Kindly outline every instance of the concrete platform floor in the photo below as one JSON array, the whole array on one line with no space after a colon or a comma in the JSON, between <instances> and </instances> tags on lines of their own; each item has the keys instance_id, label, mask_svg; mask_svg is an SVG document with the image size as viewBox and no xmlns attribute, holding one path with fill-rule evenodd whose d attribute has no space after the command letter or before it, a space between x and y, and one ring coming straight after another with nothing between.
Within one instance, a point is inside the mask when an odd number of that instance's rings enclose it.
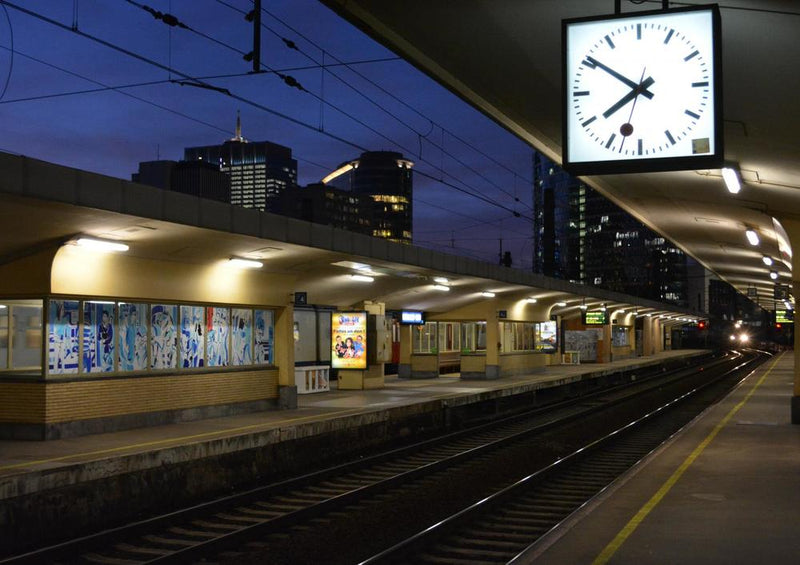
<instances>
[{"instance_id":1,"label":"concrete platform floor","mask_svg":"<svg viewBox=\"0 0 800 565\"><path fill-rule=\"evenodd\" d=\"M692 564L715 565L755 564L786 565L800 563L800 426L790 424L790 402L793 386L794 354L789 350L764 364L722 401L711 408L607 491L602 500L584 509L567 524L544 539L519 563L616 565L641 564Z\"/></svg>"},{"instance_id":2,"label":"concrete platform floor","mask_svg":"<svg viewBox=\"0 0 800 565\"><path fill-rule=\"evenodd\" d=\"M47 441L0 441L0 500L173 463L228 453L317 433L324 427L358 426L391 416L391 412L433 401L457 404L471 402L489 397L516 394L577 381L634 367L659 363L667 359L702 355L703 350L678 350L663 352L651 357L618 360L608 364L558 365L533 374L503 378L492 381L468 381L450 377L420 380L410 380L386 377L386 388L363 391L337 391L312 394L300 395L297 410L279 410L187 422L102 434Z\"/></svg>"}]
</instances>

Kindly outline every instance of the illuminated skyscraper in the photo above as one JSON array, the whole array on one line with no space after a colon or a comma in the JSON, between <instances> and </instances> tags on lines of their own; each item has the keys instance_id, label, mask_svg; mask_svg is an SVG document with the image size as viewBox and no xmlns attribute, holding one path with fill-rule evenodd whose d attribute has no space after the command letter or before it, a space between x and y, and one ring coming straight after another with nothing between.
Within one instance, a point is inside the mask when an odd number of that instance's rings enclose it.
<instances>
[{"instance_id":1,"label":"illuminated skyscraper","mask_svg":"<svg viewBox=\"0 0 800 565\"><path fill-rule=\"evenodd\" d=\"M371 235L403 243L412 243L412 194L413 190L412 171L413 163L403 157L401 153L385 151L363 152L359 158L342 164L337 169L322 180L323 184L361 196L369 196L372 201L372 211L371 215L372 231Z\"/></svg>"},{"instance_id":2,"label":"illuminated skyscraper","mask_svg":"<svg viewBox=\"0 0 800 565\"><path fill-rule=\"evenodd\" d=\"M203 161L214 164L230 177L231 185L230 200L231 204L263 211L279 212L280 195L288 188L297 187L297 162L292 157L291 149L268 141L250 142L242 136L240 119L237 115L236 136L220 145L185 148L184 157L186 161Z\"/></svg>"}]
</instances>

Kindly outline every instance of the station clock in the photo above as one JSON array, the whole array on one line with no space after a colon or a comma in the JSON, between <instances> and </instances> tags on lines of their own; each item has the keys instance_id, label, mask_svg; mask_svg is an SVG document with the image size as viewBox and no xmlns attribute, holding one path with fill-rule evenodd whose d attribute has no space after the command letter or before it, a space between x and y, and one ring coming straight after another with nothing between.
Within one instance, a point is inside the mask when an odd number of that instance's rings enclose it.
<instances>
[{"instance_id":1,"label":"station clock","mask_svg":"<svg viewBox=\"0 0 800 565\"><path fill-rule=\"evenodd\" d=\"M723 159L721 79L720 20L718 7L714 5L565 20L562 24L563 82L563 168L575 175L621 173L722 167Z\"/></svg>"}]
</instances>

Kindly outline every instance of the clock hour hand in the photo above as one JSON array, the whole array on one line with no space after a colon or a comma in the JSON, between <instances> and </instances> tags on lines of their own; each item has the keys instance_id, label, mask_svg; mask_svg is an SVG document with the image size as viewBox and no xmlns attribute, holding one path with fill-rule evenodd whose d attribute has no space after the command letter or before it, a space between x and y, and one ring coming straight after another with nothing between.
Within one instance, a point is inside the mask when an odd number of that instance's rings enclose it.
<instances>
[{"instance_id":1,"label":"clock hour hand","mask_svg":"<svg viewBox=\"0 0 800 565\"><path fill-rule=\"evenodd\" d=\"M604 112L603 113L604 119L609 117L632 100L636 99L640 95L647 95L645 94L647 88L654 83L653 77L649 77L642 82L634 87L632 90ZM650 98L652 98L652 93L650 93Z\"/></svg>"},{"instance_id":2,"label":"clock hour hand","mask_svg":"<svg viewBox=\"0 0 800 565\"><path fill-rule=\"evenodd\" d=\"M587 56L582 64L583 64L591 68L600 68L615 78L619 80L631 88L634 89L638 88L640 85L624 76L602 63L590 56ZM645 89L639 94L641 94L649 99L653 98L653 94Z\"/></svg>"}]
</instances>

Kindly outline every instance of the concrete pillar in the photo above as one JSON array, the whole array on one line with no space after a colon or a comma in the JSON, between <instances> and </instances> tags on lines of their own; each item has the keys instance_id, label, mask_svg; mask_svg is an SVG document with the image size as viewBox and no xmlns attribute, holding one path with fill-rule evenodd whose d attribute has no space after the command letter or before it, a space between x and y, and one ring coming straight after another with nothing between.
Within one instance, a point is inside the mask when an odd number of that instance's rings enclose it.
<instances>
[{"instance_id":1,"label":"concrete pillar","mask_svg":"<svg viewBox=\"0 0 800 565\"><path fill-rule=\"evenodd\" d=\"M653 349L653 328L652 317L644 315L642 323L642 356L652 356L654 352Z\"/></svg>"},{"instance_id":2,"label":"concrete pillar","mask_svg":"<svg viewBox=\"0 0 800 565\"><path fill-rule=\"evenodd\" d=\"M295 362L294 351L294 309L292 304L276 310L274 338L274 362L278 368L279 404L281 408L297 408L297 388L294 381L294 366Z\"/></svg>"},{"instance_id":3,"label":"concrete pillar","mask_svg":"<svg viewBox=\"0 0 800 565\"><path fill-rule=\"evenodd\" d=\"M499 378L500 374L500 362L499 364L501 346L500 335L500 328L496 309L492 308L487 308L486 331L486 379L492 379Z\"/></svg>"},{"instance_id":4,"label":"concrete pillar","mask_svg":"<svg viewBox=\"0 0 800 565\"><path fill-rule=\"evenodd\" d=\"M607 324L602 325L602 348L598 359L598 363L610 363L612 360L612 329L611 320L609 319Z\"/></svg>"},{"instance_id":5,"label":"concrete pillar","mask_svg":"<svg viewBox=\"0 0 800 565\"><path fill-rule=\"evenodd\" d=\"M800 424L800 363L798 363L798 355L800 351L800 334L795 326L794 335L794 354L795 358L793 375L794 373L793 394L791 401L791 420L792 424ZM797 297L800 296L800 282L792 281L792 288L793 296Z\"/></svg>"},{"instance_id":6,"label":"concrete pillar","mask_svg":"<svg viewBox=\"0 0 800 565\"><path fill-rule=\"evenodd\" d=\"M400 325L399 329L400 341L398 368L398 378L411 378L411 360L413 348L413 332L416 331L415 326L405 325Z\"/></svg>"}]
</instances>

